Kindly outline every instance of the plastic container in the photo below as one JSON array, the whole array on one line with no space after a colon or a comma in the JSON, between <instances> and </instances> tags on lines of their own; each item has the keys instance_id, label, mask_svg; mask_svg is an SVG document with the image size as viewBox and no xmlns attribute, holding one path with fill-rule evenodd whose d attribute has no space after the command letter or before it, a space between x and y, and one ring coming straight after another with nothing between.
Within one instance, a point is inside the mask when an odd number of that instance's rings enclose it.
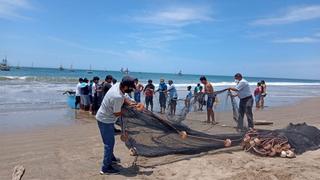
<instances>
[{"instance_id":1,"label":"plastic container","mask_svg":"<svg viewBox=\"0 0 320 180\"><path fill-rule=\"evenodd\" d=\"M79 106L78 108L79 104L76 108L75 105L76 98L75 95L68 95L67 103L70 108L74 109L79 108Z\"/></svg>"}]
</instances>

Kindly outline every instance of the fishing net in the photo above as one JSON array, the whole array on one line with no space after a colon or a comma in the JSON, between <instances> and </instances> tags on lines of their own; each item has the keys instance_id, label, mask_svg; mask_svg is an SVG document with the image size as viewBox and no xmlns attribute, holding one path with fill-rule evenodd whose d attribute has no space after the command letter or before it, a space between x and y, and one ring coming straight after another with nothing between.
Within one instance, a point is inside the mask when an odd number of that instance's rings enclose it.
<instances>
[{"instance_id":1,"label":"fishing net","mask_svg":"<svg viewBox=\"0 0 320 180\"><path fill-rule=\"evenodd\" d=\"M290 158L295 157L295 154L301 154L306 151L313 150L320 148L320 130L313 126L310 126L305 123L301 124L290 124L286 128L282 129L274 130L252 130L248 131L244 137L243 141L242 146L244 150L258 155L265 156L275 156L288 157Z\"/></svg>"},{"instance_id":2,"label":"fishing net","mask_svg":"<svg viewBox=\"0 0 320 180\"><path fill-rule=\"evenodd\" d=\"M128 148L134 149L137 155L149 157L161 156L171 154L194 154L217 149L226 147L227 146L232 146L239 145L242 140L243 134L237 133L213 134L209 134L189 128L183 121L185 120L187 115L190 110L190 107L183 107L175 116L157 115L147 110L139 111L127 106L123 107L125 112L120 123L120 124L127 134L126 144ZM225 111L229 108L230 118L228 122L233 122L233 113L238 113L231 111L237 109L230 107L226 108L226 104L232 105L232 97L228 96L228 92L224 91L215 93L219 102L215 105L217 110Z\"/></svg>"},{"instance_id":3,"label":"fishing net","mask_svg":"<svg viewBox=\"0 0 320 180\"><path fill-rule=\"evenodd\" d=\"M245 133L237 133L234 128L236 126L238 114L237 102L229 91L217 91L214 107L215 115L220 124L211 127L217 128L212 131L207 131L197 128L201 122L192 120L188 120L187 116L192 109L193 104L189 107L183 106L184 102L179 100L180 108L176 115L162 114L157 114L145 109L140 111L128 106L123 107L124 113L121 120L117 123L123 128L123 134L122 139L134 155L149 157L155 157L173 154L183 154L187 155L200 153L227 147L243 145L244 149L250 152L266 156L271 156L280 155L282 151L290 150L298 154L302 153L309 150L314 150L320 148L320 130L315 127L304 124L298 124L296 125L290 124L287 128L275 130L256 130ZM268 149L265 149L268 142L272 146ZM260 142L255 142L255 138L259 138ZM276 154L272 154L274 150L272 148L276 149ZM247 135L251 138L246 140ZM206 124L203 126L210 126L210 124Z\"/></svg>"}]
</instances>

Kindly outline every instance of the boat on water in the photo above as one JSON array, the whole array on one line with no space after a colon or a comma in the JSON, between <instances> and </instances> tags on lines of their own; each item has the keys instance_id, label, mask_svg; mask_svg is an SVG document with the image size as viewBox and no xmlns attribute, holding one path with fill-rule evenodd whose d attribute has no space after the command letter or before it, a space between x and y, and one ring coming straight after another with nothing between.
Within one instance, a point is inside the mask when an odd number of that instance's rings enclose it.
<instances>
[{"instance_id":1,"label":"boat on water","mask_svg":"<svg viewBox=\"0 0 320 180\"><path fill-rule=\"evenodd\" d=\"M7 62L7 57L5 57L0 64L0 70L3 71L10 71L10 68Z\"/></svg>"},{"instance_id":2,"label":"boat on water","mask_svg":"<svg viewBox=\"0 0 320 180\"><path fill-rule=\"evenodd\" d=\"M90 67L88 71L87 72L88 74L92 74L93 73L91 64Z\"/></svg>"},{"instance_id":3,"label":"boat on water","mask_svg":"<svg viewBox=\"0 0 320 180\"><path fill-rule=\"evenodd\" d=\"M63 66L61 65L60 64L59 70L62 71L64 70Z\"/></svg>"},{"instance_id":4,"label":"boat on water","mask_svg":"<svg viewBox=\"0 0 320 180\"><path fill-rule=\"evenodd\" d=\"M129 74L129 71L127 67L124 71L124 68L121 68L120 72L123 74L127 74L125 75Z\"/></svg>"},{"instance_id":5,"label":"boat on water","mask_svg":"<svg viewBox=\"0 0 320 180\"><path fill-rule=\"evenodd\" d=\"M183 75L181 69L178 73L179 76L182 76Z\"/></svg>"}]
</instances>

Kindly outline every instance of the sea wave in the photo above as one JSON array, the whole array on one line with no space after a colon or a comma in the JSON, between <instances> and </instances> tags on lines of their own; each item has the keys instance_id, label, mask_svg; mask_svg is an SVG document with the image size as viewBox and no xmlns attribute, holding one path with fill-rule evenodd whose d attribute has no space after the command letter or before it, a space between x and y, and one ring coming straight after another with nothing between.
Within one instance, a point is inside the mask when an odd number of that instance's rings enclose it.
<instances>
[{"instance_id":1,"label":"sea wave","mask_svg":"<svg viewBox=\"0 0 320 180\"><path fill-rule=\"evenodd\" d=\"M76 83L78 80L78 78L74 77L51 76L0 76L0 81L25 81L30 82L35 81L39 82L56 83ZM300 82L296 81L298 82L267 82L267 85L272 86L320 86L320 82ZM212 84L217 87L222 86L232 86L236 85L235 82L229 82L223 81L221 82L213 82ZM177 87L185 87L190 86L194 87L198 84L194 82L186 83L180 83L179 82L175 83L176 88ZM251 82L249 83L252 87L256 85L256 82Z\"/></svg>"},{"instance_id":2,"label":"sea wave","mask_svg":"<svg viewBox=\"0 0 320 180\"><path fill-rule=\"evenodd\" d=\"M266 84L270 86L320 86L320 83L313 83L295 82L267 82ZM214 86L234 86L237 84L234 82L216 82L211 84ZM191 86L193 87L197 85L198 84L193 83L189 84L185 84L185 83L183 84L175 84L176 87L184 87ZM256 85L255 81L248 84L254 86Z\"/></svg>"},{"instance_id":3,"label":"sea wave","mask_svg":"<svg viewBox=\"0 0 320 180\"><path fill-rule=\"evenodd\" d=\"M24 81L28 81L33 82L31 81L48 82L57 82L64 83L73 82L77 82L78 80L78 78L68 77L58 77L40 76L0 76L0 81L12 81L17 80Z\"/></svg>"}]
</instances>

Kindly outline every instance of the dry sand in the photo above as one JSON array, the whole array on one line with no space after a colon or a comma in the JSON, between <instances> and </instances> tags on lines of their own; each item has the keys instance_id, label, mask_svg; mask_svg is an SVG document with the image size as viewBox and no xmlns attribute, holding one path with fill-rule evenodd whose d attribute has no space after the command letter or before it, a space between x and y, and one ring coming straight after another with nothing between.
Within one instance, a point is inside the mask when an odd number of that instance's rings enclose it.
<instances>
[{"instance_id":1,"label":"dry sand","mask_svg":"<svg viewBox=\"0 0 320 180\"><path fill-rule=\"evenodd\" d=\"M68 126L44 128L29 132L11 133L0 133L0 180L10 179L14 166L21 164L27 169L22 179L134 179L273 179L320 179L320 150L307 152L293 159L271 158L258 157L254 155L240 151L218 153L212 152L194 156L169 156L158 158L147 159L143 158L138 159L137 163L144 166L149 165L164 164L151 168L147 168L131 166L134 158L130 157L127 149L117 136L116 141L115 154L122 159L121 167L122 171L120 175L106 176L99 175L100 163L103 154L103 150L101 140L95 120L86 116L80 116L84 123L80 123ZM319 128L320 126L320 115L319 110L320 98L315 98L306 100L295 105L278 108L272 108L255 112L255 119L272 121L276 124L272 126L261 126L261 128L269 128L273 129L285 127L290 122L306 122ZM205 113L191 113L188 118L190 123L195 127L199 120L205 120ZM207 125L198 125L198 129L208 129ZM208 130L214 132L221 128L217 126ZM163 162L178 160L180 161L167 164Z\"/></svg>"}]
</instances>

